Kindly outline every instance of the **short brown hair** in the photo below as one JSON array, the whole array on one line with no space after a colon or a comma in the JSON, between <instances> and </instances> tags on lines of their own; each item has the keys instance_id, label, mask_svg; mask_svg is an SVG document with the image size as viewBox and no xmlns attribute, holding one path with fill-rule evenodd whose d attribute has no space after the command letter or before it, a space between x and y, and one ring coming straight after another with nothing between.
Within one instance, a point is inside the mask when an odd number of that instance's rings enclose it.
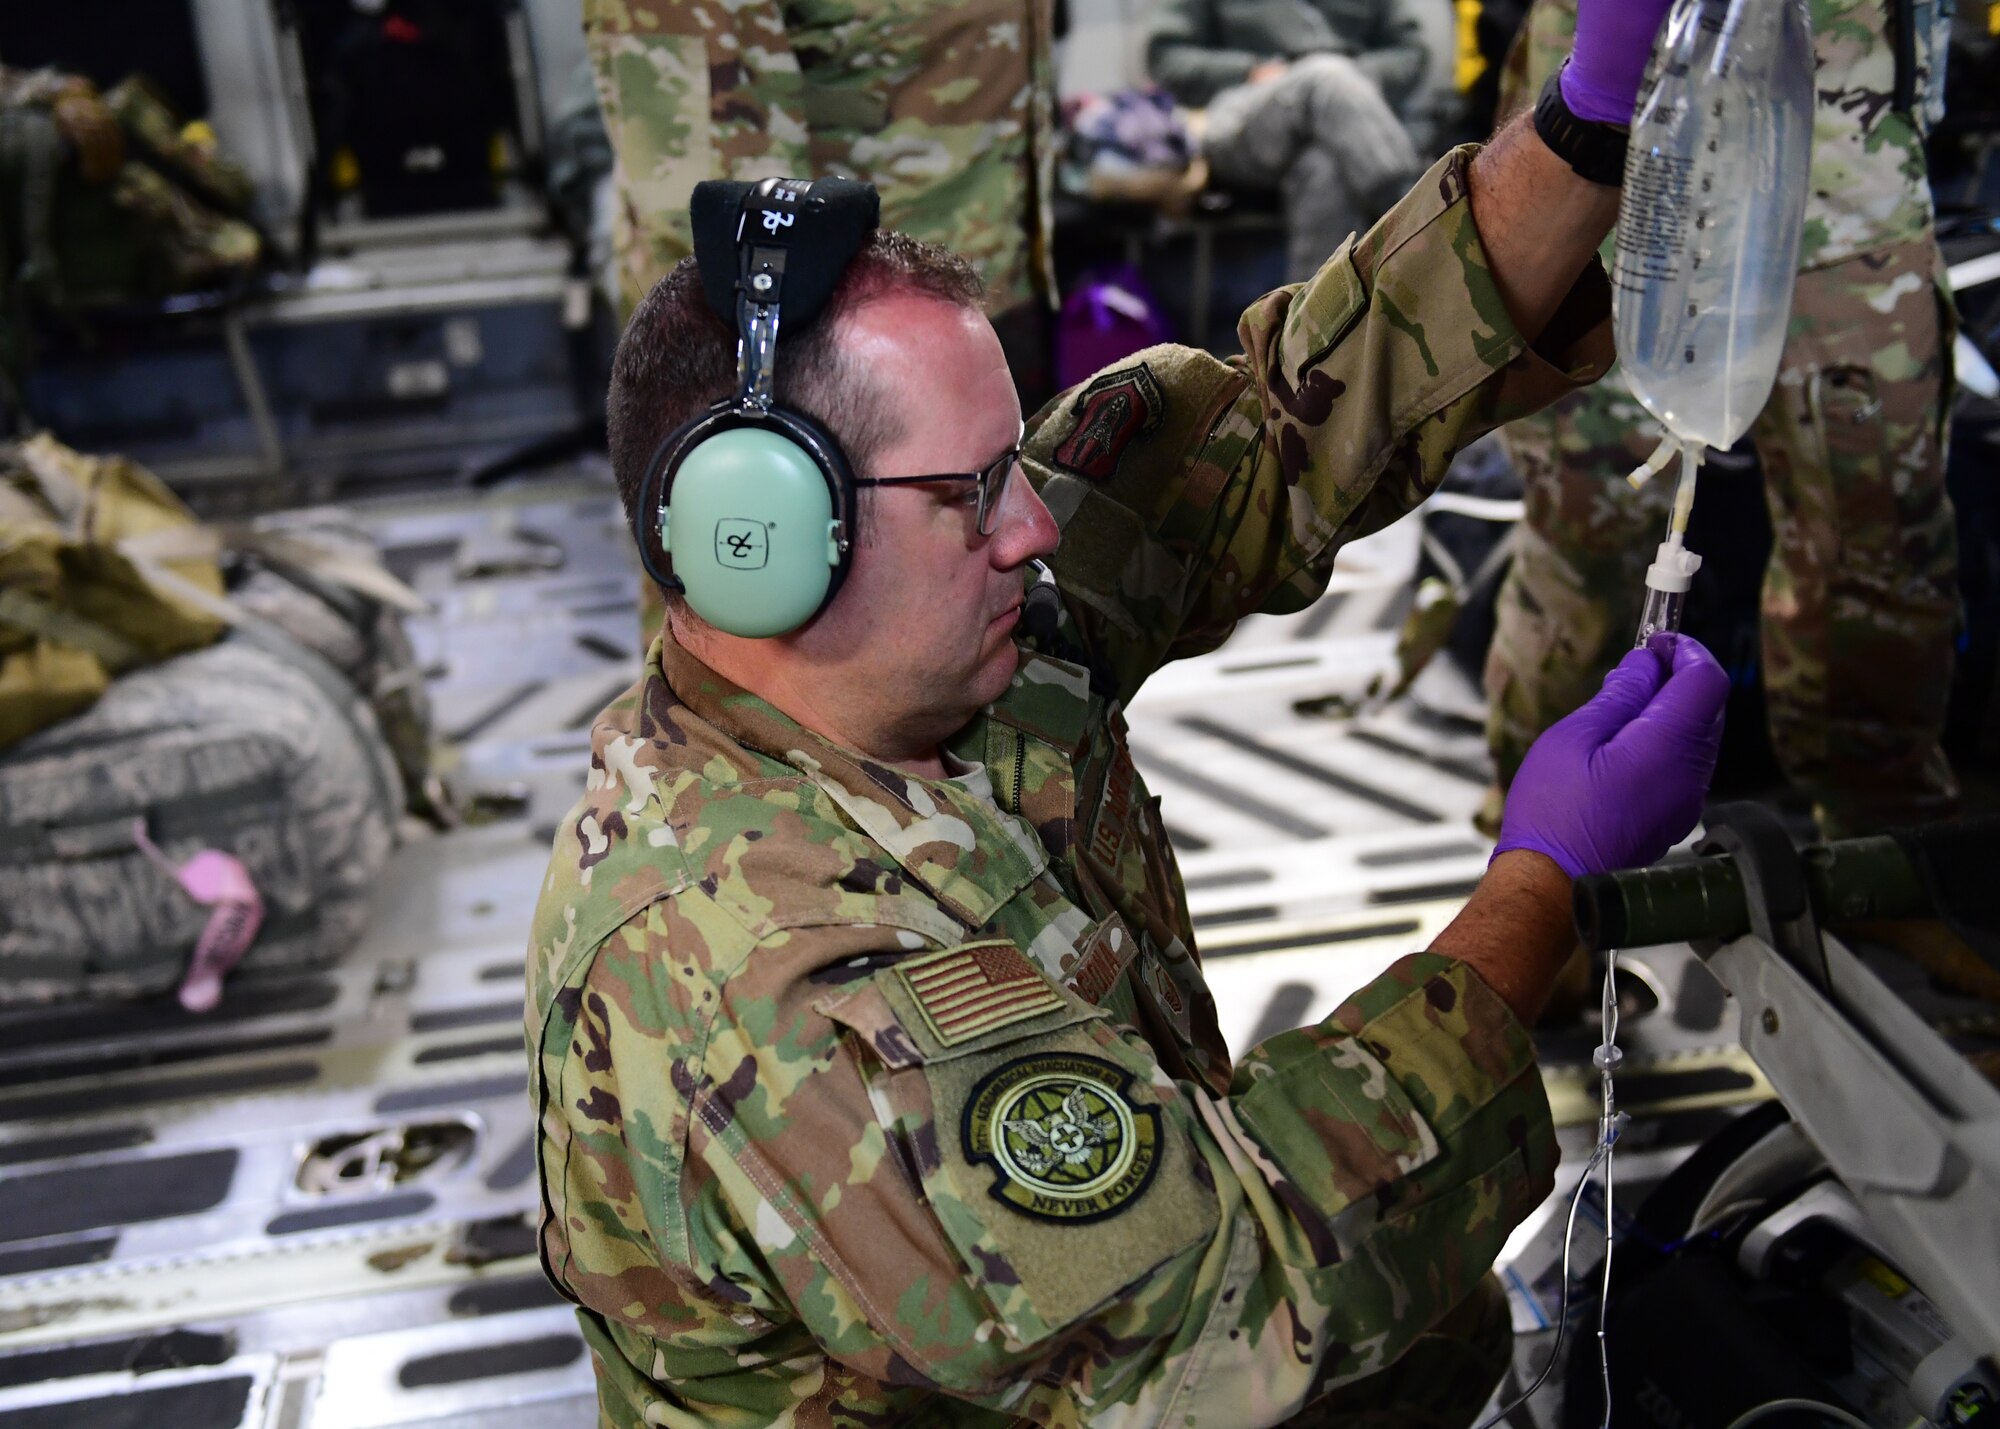
<instances>
[{"instance_id":1,"label":"short brown hair","mask_svg":"<svg viewBox=\"0 0 2000 1429\"><path fill-rule=\"evenodd\" d=\"M835 338L845 317L867 301L897 293L915 293L974 310L983 310L984 286L971 264L947 250L895 231L876 231L848 265L821 316L806 330L788 338L781 330L774 393L777 403L813 418L836 438L858 475L903 429L892 396L842 353ZM694 258L684 258L656 283L632 314L614 356L607 403L608 441L612 469L628 519L635 519L645 472L662 443L680 426L735 390L737 336L708 306Z\"/></svg>"}]
</instances>

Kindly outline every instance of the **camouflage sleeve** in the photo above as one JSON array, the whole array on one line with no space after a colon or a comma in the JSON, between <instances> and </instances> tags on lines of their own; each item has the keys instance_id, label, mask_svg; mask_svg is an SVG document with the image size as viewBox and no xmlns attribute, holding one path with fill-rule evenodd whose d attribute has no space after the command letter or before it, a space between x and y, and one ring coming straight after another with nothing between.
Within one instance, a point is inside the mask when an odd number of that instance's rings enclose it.
<instances>
[{"instance_id":1,"label":"camouflage sleeve","mask_svg":"<svg viewBox=\"0 0 2000 1429\"><path fill-rule=\"evenodd\" d=\"M812 172L803 112L803 78L777 3L726 3L722 0L583 0L583 23L609 142L614 152L617 204L614 220L621 292L627 305L635 304L670 266L693 251L686 213L695 183L712 178L751 178Z\"/></svg>"},{"instance_id":2,"label":"camouflage sleeve","mask_svg":"<svg viewBox=\"0 0 2000 1429\"><path fill-rule=\"evenodd\" d=\"M1320 1025L1257 1048L1227 1100L1167 1077L1140 1036L1113 1026L1004 941L884 953L884 929L793 929L763 943L724 985L700 1036L663 1032L707 995L634 932L611 939L585 984L551 1108L569 1125L568 1151L543 1156L569 1178L551 1217L551 1269L584 1305L608 1406L628 1400L631 1423L660 1422L645 1405L667 1394L688 1423L775 1424L807 1396L877 1422L908 1422L938 1393L1022 1422L1075 1423L1130 1405L1133 1423L1272 1424L1326 1391L1387 1365L1475 1285L1512 1228L1549 1190L1556 1148L1526 1034L1465 966L1428 954L1403 960Z\"/></svg>"},{"instance_id":3,"label":"camouflage sleeve","mask_svg":"<svg viewBox=\"0 0 2000 1429\"><path fill-rule=\"evenodd\" d=\"M1245 355L1225 363L1189 347L1156 347L1058 397L1031 422L1027 465L1063 532L1054 564L1075 638L1126 699L1160 663L1215 648L1245 614L1302 610L1323 591L1337 548L1413 509L1435 488L1455 451L1483 433L1600 376L1611 360L1608 283L1592 264L1534 346L1517 333L1496 287L1467 202L1468 148L1447 155L1366 235L1343 244L1310 282L1268 293L1246 312L1239 327Z\"/></svg>"},{"instance_id":4,"label":"camouflage sleeve","mask_svg":"<svg viewBox=\"0 0 2000 1429\"><path fill-rule=\"evenodd\" d=\"M1387 0L1379 28L1370 47L1355 56L1357 66L1374 80L1391 106L1399 111L1425 77L1430 61L1429 51L1424 41L1422 22L1409 0Z\"/></svg>"},{"instance_id":5,"label":"camouflage sleeve","mask_svg":"<svg viewBox=\"0 0 2000 1429\"><path fill-rule=\"evenodd\" d=\"M1277 56L1222 47L1218 42L1211 7L1215 0L1157 0L1143 27L1143 49L1148 76L1182 104L1198 107L1207 105L1220 90L1244 83L1255 64Z\"/></svg>"}]
</instances>

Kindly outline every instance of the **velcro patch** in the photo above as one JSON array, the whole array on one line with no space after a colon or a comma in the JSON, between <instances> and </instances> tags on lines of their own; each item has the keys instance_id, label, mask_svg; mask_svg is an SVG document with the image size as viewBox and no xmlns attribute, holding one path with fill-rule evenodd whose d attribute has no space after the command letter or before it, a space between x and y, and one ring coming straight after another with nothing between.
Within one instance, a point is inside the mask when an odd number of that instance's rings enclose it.
<instances>
[{"instance_id":1,"label":"velcro patch","mask_svg":"<svg viewBox=\"0 0 2000 1429\"><path fill-rule=\"evenodd\" d=\"M1064 1008L1062 995L1014 944L1001 940L958 946L898 965L893 970L942 1047L951 1047L1011 1024Z\"/></svg>"},{"instance_id":2,"label":"velcro patch","mask_svg":"<svg viewBox=\"0 0 2000 1429\"><path fill-rule=\"evenodd\" d=\"M974 1088L962 1116L963 1151L968 1162L985 1165L995 1177L989 1193L1024 1216L1061 1223L1088 1223L1116 1214L1137 1199L1154 1177L1161 1158L1159 1111L1135 1104L1127 1094L1130 1074L1097 1057L1053 1051L1017 1058L988 1073Z\"/></svg>"},{"instance_id":3,"label":"velcro patch","mask_svg":"<svg viewBox=\"0 0 2000 1429\"><path fill-rule=\"evenodd\" d=\"M1114 476L1123 453L1132 441L1157 429L1164 418L1165 404L1158 381L1147 364L1142 363L1101 374L1081 390L1070 409L1076 425L1051 455L1056 466L1093 481L1103 482Z\"/></svg>"}]
</instances>

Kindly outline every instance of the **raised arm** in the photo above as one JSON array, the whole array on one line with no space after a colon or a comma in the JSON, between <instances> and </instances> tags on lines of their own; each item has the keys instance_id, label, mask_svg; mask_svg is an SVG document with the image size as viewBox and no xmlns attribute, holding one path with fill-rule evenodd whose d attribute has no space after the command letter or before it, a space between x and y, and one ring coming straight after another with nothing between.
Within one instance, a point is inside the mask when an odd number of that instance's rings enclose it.
<instances>
[{"instance_id":1,"label":"raised arm","mask_svg":"<svg viewBox=\"0 0 2000 1429\"><path fill-rule=\"evenodd\" d=\"M1495 282L1517 329L1532 341L1537 339L1617 219L1619 188L1585 179L1543 141L1535 126L1531 108L1507 123L1470 166L1470 202ZM1628 126L1646 63L1669 0L1579 0L1574 46L1561 76L1562 99L1577 120L1622 128Z\"/></svg>"},{"instance_id":2,"label":"raised arm","mask_svg":"<svg viewBox=\"0 0 2000 1429\"><path fill-rule=\"evenodd\" d=\"M1602 374L1610 360L1608 284L1591 258L1616 216L1617 187L1581 178L1523 119L1481 152L1448 154L1370 232L1343 245L1308 283L1267 293L1242 317L1243 358L1224 364L1192 348L1153 348L1054 401L1030 422L1027 466L1064 535L1052 563L1065 598L1066 634L1126 700L1161 663L1215 648L1245 614L1303 610L1323 589L1337 547L1389 523L1425 500L1464 444ZM1578 119L1627 121L1665 0L1584 0L1564 93Z\"/></svg>"},{"instance_id":3,"label":"raised arm","mask_svg":"<svg viewBox=\"0 0 2000 1429\"><path fill-rule=\"evenodd\" d=\"M1491 274L1517 330L1531 342L1538 339L1616 221L1620 190L1584 179L1544 144L1534 130L1531 113L1523 112L1499 132L1469 165L1470 204L1489 261Z\"/></svg>"},{"instance_id":4,"label":"raised arm","mask_svg":"<svg viewBox=\"0 0 2000 1429\"><path fill-rule=\"evenodd\" d=\"M1602 372L1610 360L1608 287L1594 267L1573 283L1561 318L1533 345L1511 320L1468 201L1467 152L1443 158L1371 232L1342 246L1310 282L1269 293L1246 311L1239 328L1245 355L1227 364L1188 347L1154 348L1059 399L1030 423L1027 466L1064 533L1053 563L1077 639L1127 699L1161 663L1215 648L1245 614L1301 610L1320 594L1339 544L1379 528L1420 503L1441 478L1454 453L1488 429L1527 414Z\"/></svg>"}]
</instances>

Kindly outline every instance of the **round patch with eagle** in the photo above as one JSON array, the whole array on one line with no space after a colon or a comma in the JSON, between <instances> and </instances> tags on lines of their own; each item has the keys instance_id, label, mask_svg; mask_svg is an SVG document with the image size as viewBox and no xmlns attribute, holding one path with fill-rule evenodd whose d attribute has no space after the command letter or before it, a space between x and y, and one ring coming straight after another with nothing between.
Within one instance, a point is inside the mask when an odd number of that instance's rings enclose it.
<instances>
[{"instance_id":1,"label":"round patch with eagle","mask_svg":"<svg viewBox=\"0 0 2000 1429\"><path fill-rule=\"evenodd\" d=\"M1059 1222L1089 1222L1118 1213L1141 1194L1159 1167L1159 1110L1133 1104L1126 1094L1131 1075L1099 1058L1067 1054L1043 1054L1017 1058L989 1073L974 1086L963 1115L962 1138L967 1160L989 1167L997 1177L990 1193L1024 1215Z\"/></svg>"}]
</instances>

